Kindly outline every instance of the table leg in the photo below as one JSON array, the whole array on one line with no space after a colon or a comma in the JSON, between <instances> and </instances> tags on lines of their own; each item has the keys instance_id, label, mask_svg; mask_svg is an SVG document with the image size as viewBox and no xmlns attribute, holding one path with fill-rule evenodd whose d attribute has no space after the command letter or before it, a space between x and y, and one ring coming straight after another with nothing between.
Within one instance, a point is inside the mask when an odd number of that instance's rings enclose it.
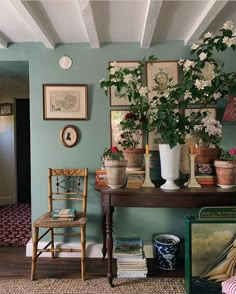
<instances>
[{"instance_id":1,"label":"table leg","mask_svg":"<svg viewBox=\"0 0 236 294\"><path fill-rule=\"evenodd\" d=\"M107 251L106 242L106 217L103 206L102 208L102 227L103 241L103 245L102 250L103 260L105 259Z\"/></svg>"},{"instance_id":2,"label":"table leg","mask_svg":"<svg viewBox=\"0 0 236 294\"><path fill-rule=\"evenodd\" d=\"M106 245L108 258L107 263L108 261L108 270L107 275L109 283L111 287L114 287L114 284L112 283L113 279L112 264L112 259L113 245L112 226L113 222L112 219L114 208L112 207L107 207L105 212L106 218Z\"/></svg>"}]
</instances>

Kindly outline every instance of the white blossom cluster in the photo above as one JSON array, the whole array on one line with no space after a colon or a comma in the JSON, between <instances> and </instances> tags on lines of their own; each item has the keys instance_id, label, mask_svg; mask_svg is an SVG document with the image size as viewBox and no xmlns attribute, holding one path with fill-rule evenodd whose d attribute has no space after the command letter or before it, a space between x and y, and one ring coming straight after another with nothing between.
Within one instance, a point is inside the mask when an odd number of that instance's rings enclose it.
<instances>
[{"instance_id":1,"label":"white blossom cluster","mask_svg":"<svg viewBox=\"0 0 236 294\"><path fill-rule=\"evenodd\" d=\"M204 134L204 133L208 135L209 141L213 139L213 140L217 138L222 138L223 134L222 133L222 126L220 122L211 117L207 116L201 120L201 124L194 126L194 130L196 134L200 135L200 136Z\"/></svg>"}]
</instances>

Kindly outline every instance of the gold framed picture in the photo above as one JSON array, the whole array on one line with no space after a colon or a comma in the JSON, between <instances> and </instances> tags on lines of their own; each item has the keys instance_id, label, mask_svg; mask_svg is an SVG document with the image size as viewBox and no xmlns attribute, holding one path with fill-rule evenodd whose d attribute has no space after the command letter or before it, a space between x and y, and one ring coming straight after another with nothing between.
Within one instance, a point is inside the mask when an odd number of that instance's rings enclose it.
<instances>
[{"instance_id":1,"label":"gold framed picture","mask_svg":"<svg viewBox=\"0 0 236 294\"><path fill-rule=\"evenodd\" d=\"M43 84L43 110L44 108L43 114L44 120L87 120L87 95L88 89L87 85L70 84Z\"/></svg>"},{"instance_id":2,"label":"gold framed picture","mask_svg":"<svg viewBox=\"0 0 236 294\"><path fill-rule=\"evenodd\" d=\"M60 135L60 139L63 145L67 147L72 147L77 143L78 139L78 134L77 130L74 126L70 125L67 125L61 130Z\"/></svg>"}]
</instances>

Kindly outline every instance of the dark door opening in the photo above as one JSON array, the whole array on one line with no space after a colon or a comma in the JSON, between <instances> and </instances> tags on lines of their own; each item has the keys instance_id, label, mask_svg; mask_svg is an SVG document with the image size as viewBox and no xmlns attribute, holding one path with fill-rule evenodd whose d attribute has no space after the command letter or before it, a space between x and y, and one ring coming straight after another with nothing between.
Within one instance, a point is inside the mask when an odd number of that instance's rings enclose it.
<instances>
[{"instance_id":1,"label":"dark door opening","mask_svg":"<svg viewBox=\"0 0 236 294\"><path fill-rule=\"evenodd\" d=\"M31 203L31 182L30 159L30 118L29 103L29 99L16 99L16 154L17 158L16 159L17 164L16 170L17 168L17 203Z\"/></svg>"}]
</instances>

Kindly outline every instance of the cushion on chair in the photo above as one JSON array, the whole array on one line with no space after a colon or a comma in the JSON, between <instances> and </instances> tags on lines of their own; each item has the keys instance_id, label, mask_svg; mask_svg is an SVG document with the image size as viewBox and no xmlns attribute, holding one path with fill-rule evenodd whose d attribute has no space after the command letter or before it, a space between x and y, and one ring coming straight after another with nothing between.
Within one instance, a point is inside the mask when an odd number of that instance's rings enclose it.
<instances>
[{"instance_id":1,"label":"cushion on chair","mask_svg":"<svg viewBox=\"0 0 236 294\"><path fill-rule=\"evenodd\" d=\"M223 282L222 283L222 293L229 294L236 294L236 276L231 277L233 278L228 279Z\"/></svg>"}]
</instances>

